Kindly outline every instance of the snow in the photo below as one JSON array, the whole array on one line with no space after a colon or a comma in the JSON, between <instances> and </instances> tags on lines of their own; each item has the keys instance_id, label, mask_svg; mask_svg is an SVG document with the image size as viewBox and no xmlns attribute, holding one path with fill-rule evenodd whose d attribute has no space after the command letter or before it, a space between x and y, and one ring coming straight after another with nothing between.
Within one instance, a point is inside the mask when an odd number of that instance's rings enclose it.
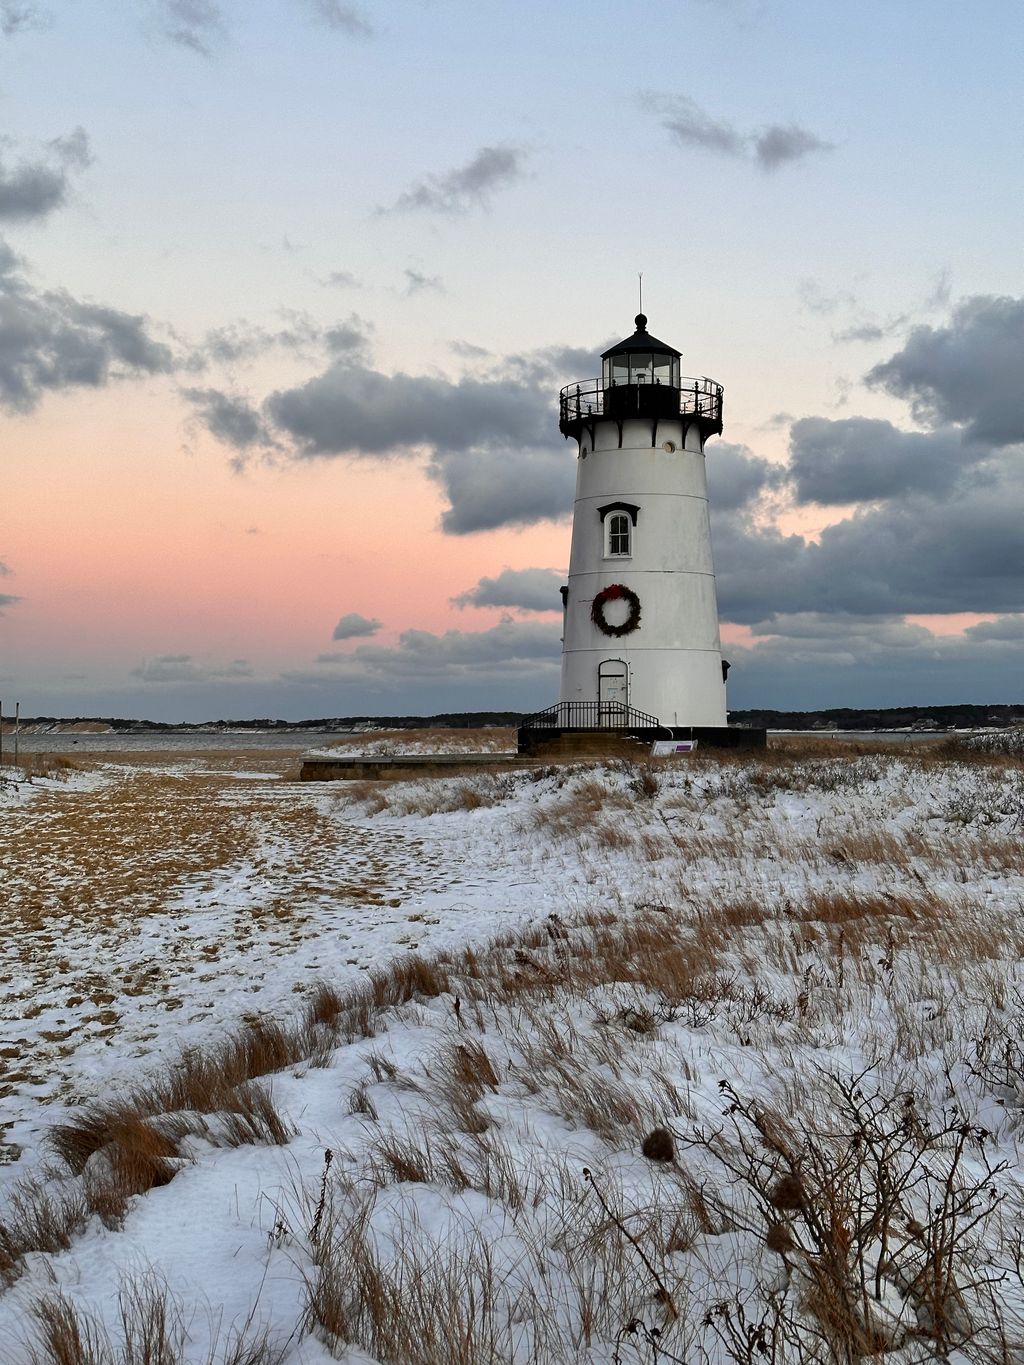
<instances>
[{"instance_id":1,"label":"snow","mask_svg":"<svg viewBox=\"0 0 1024 1365\"><path fill-rule=\"evenodd\" d=\"M0 1085L0 1137L15 1160L0 1168L0 1223L19 1178L41 1172L52 1190L74 1188L75 1178L53 1168L45 1134L82 1105L154 1076L186 1046L213 1045L245 1019L292 1017L321 979L344 994L410 951L459 957L471 944L508 986L476 992L471 981L382 1010L374 1035L336 1044L325 1067L299 1062L264 1079L295 1134L285 1146L220 1147L194 1136L174 1180L134 1199L120 1229L92 1219L64 1252L32 1254L0 1300L0 1359L28 1363L29 1305L57 1289L118 1337L118 1287L149 1271L179 1309L182 1361L225 1359L232 1330L268 1328L287 1363L450 1359L431 1311L474 1294L472 1360L653 1361L649 1330L681 1359L732 1360L724 1341L737 1313L801 1312L805 1269L764 1248L765 1199L741 1168L765 1146L744 1106L765 1105L833 1153L844 1112L836 1086L856 1075L865 1099L911 1095L921 1132L941 1131L955 1103L972 1125L959 1173L1003 1200L964 1249L964 1269L995 1268L1001 1309L1018 1341L1024 1301L1011 1233L1022 1204L1020 1142L1024 1076L998 1059L1020 1055L1024 792L1019 768L932 760L903 752L793 764L701 757L655 769L621 763L386 784L296 784L215 758L149 765L115 764L5 796L0 868L7 906L0 1016L9 1074ZM348 1340L312 1328L306 1305L319 1274L351 1296L376 1263L402 1277L403 1299L386 1332L350 1301ZM923 1308L893 1269L871 1309L897 1363L934 1358L934 1340L918 1336ZM930 1170L904 1201L926 1223L954 1154L948 1134L928 1147ZM657 1124L676 1135L678 1161L665 1167L639 1154L640 1137ZM659 925L681 949L673 980L657 975ZM607 934L622 937L615 971L586 979ZM393 1145L426 1165L425 1179L398 1178ZM914 1254L904 1209L893 1259L910 1266ZM992 1310L967 1283L963 1311L988 1324ZM626 1228L671 1290L673 1319ZM333 1152L317 1237L313 1234L326 1150ZM948 1358L982 1359L980 1337ZM903 1170L919 1149L892 1141ZM882 1253L865 1233L866 1262Z\"/></svg>"}]
</instances>

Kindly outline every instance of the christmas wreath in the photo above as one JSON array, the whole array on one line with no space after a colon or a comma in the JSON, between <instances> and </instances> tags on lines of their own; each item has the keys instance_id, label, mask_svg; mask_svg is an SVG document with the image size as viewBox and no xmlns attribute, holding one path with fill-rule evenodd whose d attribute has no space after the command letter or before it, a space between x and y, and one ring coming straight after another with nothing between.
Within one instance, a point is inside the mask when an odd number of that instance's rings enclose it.
<instances>
[{"instance_id":1,"label":"christmas wreath","mask_svg":"<svg viewBox=\"0 0 1024 1365\"><path fill-rule=\"evenodd\" d=\"M613 637L619 637L629 634L639 627L641 616L641 606L639 598L633 591L621 584L613 584L598 593L592 603L591 618L593 622L603 634ZM612 625L606 619L604 611L606 603L623 598L628 603L629 613L624 623L620 625Z\"/></svg>"}]
</instances>

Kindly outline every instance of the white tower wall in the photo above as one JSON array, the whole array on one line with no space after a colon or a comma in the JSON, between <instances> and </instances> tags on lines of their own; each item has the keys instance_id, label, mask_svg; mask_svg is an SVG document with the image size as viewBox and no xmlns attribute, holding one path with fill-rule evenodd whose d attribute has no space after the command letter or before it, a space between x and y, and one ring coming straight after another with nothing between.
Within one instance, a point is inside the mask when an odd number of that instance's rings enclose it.
<instances>
[{"instance_id":1,"label":"white tower wall","mask_svg":"<svg viewBox=\"0 0 1024 1365\"><path fill-rule=\"evenodd\" d=\"M560 702L624 701L669 727L723 727L727 719L711 542L704 457L698 422L631 420L619 421L598 418L581 432L564 631ZM619 638L604 634L590 617L595 596L614 583L634 591L641 604L640 625ZM637 508L628 557L609 554L600 508L617 501ZM614 625L625 620L627 604L621 600L605 604L605 619Z\"/></svg>"}]
</instances>

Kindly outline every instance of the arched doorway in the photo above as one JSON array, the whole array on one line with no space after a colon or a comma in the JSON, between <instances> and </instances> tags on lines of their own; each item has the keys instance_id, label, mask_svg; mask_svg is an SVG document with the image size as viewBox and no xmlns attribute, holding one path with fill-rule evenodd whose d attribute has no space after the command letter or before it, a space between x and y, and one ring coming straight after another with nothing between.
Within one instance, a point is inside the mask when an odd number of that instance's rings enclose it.
<instances>
[{"instance_id":1,"label":"arched doorway","mask_svg":"<svg viewBox=\"0 0 1024 1365\"><path fill-rule=\"evenodd\" d=\"M624 723L628 707L629 687L628 666L623 659L605 659L599 664L598 679L599 725L615 727Z\"/></svg>"}]
</instances>

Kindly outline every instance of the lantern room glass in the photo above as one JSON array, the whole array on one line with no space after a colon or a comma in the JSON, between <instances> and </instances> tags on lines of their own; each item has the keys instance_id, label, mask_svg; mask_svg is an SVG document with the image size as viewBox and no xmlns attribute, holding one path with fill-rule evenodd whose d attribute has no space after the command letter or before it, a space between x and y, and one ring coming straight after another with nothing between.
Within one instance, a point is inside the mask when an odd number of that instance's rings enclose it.
<instances>
[{"instance_id":1,"label":"lantern room glass","mask_svg":"<svg viewBox=\"0 0 1024 1365\"><path fill-rule=\"evenodd\" d=\"M605 387L624 385L659 384L679 388L679 358L663 353L631 352L616 355L606 358L603 363L603 382Z\"/></svg>"}]
</instances>

